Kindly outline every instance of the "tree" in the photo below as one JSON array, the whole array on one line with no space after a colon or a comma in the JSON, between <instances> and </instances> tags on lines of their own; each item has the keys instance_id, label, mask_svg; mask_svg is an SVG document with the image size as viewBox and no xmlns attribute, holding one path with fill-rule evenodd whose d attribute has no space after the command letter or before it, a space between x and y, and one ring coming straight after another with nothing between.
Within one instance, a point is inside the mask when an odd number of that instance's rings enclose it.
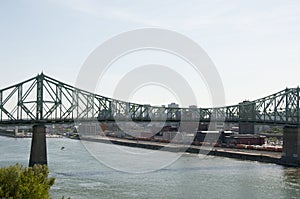
<instances>
[{"instance_id":1,"label":"tree","mask_svg":"<svg viewBox=\"0 0 300 199\"><path fill-rule=\"evenodd\" d=\"M32 167L26 168L19 164L18 164L4 168L0 168L0 198L8 198L19 199L24 198L33 199L37 198L42 199L49 199L50 197L49 193L50 187L55 183L55 178L48 178L49 171L47 165L35 165Z\"/></svg>"}]
</instances>

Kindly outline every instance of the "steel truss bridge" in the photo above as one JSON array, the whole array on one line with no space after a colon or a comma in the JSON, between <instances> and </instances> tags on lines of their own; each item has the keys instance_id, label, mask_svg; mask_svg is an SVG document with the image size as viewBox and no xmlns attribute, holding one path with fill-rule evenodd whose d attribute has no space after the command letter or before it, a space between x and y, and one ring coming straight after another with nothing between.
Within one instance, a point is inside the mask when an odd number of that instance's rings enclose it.
<instances>
[{"instance_id":1,"label":"steel truss bridge","mask_svg":"<svg viewBox=\"0 0 300 199\"><path fill-rule=\"evenodd\" d=\"M126 121L130 120L137 121L167 121L171 122L186 121L202 122L219 121L238 123L243 122L258 124L269 124L293 126L300 126L299 118L300 114L299 109L299 87L295 88L288 88L263 98L252 101L247 101L231 106L208 108L182 108L158 107L127 102L122 101L106 97L76 88L41 73L32 78L12 86L0 90L0 125L7 125L30 124L42 123L46 124L53 123L70 123L79 120L85 120L112 121L119 120Z\"/></svg>"}]
</instances>

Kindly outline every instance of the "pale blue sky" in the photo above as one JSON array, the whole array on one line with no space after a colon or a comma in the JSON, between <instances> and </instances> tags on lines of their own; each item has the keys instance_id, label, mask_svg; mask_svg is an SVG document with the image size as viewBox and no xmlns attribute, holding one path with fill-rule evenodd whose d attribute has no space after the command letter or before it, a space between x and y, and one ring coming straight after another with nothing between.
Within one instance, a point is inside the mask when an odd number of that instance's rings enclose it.
<instances>
[{"instance_id":1,"label":"pale blue sky","mask_svg":"<svg viewBox=\"0 0 300 199\"><path fill-rule=\"evenodd\" d=\"M68 83L74 84L81 65L94 49L109 38L122 32L145 27L156 27L174 30L191 38L204 48L215 64L223 81L226 97L226 104L234 104L246 99L255 99L289 87L295 87L300 84L300 1L266 0L239 1L235 0L179 1L174 0L158 1L104 1L98 0L74 1L48 0L44 1L32 0L2 1L0 3L0 64L1 70L0 89L33 76L42 71L51 76ZM200 86L198 90L199 104L205 106L210 103L205 88ZM161 103L152 98L144 103ZM103 91L104 94L109 95L109 91ZM118 73L109 75L118 77ZM169 100L163 98L163 102ZM140 96L140 101L144 100Z\"/></svg>"}]
</instances>

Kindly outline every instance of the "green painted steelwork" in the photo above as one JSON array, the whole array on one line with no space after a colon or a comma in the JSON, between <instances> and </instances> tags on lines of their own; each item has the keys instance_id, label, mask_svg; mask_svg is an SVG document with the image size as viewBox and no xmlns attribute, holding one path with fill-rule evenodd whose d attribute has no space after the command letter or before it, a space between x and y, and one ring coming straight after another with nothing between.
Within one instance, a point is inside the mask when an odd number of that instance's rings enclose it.
<instances>
[{"instance_id":1,"label":"green painted steelwork","mask_svg":"<svg viewBox=\"0 0 300 199\"><path fill-rule=\"evenodd\" d=\"M237 105L211 108L181 108L159 107L126 102L91 93L69 85L52 78L41 73L35 77L4 89L0 90L0 124L24 124L74 122L76 120L91 120L108 121L121 120L126 121L130 120L139 121L193 121L198 122L221 121L238 123L243 122L258 124L272 124L292 126L300 126L299 114L299 88L288 88L269 96L252 101L246 101Z\"/></svg>"}]
</instances>

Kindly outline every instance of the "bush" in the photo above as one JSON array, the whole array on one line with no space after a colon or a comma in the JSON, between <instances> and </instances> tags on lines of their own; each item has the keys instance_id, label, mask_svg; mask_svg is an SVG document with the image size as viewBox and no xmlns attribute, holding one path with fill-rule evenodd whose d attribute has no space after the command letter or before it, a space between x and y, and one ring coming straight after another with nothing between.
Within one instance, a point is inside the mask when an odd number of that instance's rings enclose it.
<instances>
[{"instance_id":1,"label":"bush","mask_svg":"<svg viewBox=\"0 0 300 199\"><path fill-rule=\"evenodd\" d=\"M26 168L21 165L18 164L4 168L0 168L0 198L8 198L19 199L23 198L30 199L37 199L35 198L44 199L49 199L50 197L49 193L50 187L54 184L55 180L54 178L48 178L48 173L49 173L47 165L35 165L32 167Z\"/></svg>"}]
</instances>

